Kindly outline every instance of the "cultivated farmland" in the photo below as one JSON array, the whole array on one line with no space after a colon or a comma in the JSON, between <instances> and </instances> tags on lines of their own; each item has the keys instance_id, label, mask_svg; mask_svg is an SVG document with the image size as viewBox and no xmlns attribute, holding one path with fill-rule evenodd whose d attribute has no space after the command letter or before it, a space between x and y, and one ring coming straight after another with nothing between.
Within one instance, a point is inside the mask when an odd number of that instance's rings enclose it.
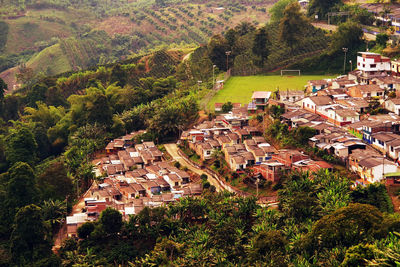
<instances>
[{"instance_id":1,"label":"cultivated farmland","mask_svg":"<svg viewBox=\"0 0 400 267\"><path fill-rule=\"evenodd\" d=\"M308 80L316 80L328 78L333 78L337 76L312 75L298 76L284 76L282 77L277 75L273 76L235 76L230 78L225 84L224 88L216 93L216 94L211 100L208 105L209 110L214 110L214 104L219 102L224 103L229 101L233 103L249 104L253 91L276 91L278 87L281 90L304 90Z\"/></svg>"}]
</instances>

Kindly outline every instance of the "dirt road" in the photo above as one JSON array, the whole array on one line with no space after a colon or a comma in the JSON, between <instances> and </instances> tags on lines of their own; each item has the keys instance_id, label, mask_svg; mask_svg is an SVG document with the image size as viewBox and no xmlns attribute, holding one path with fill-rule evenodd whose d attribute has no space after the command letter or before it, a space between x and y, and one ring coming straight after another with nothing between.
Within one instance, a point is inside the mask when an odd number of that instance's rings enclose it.
<instances>
[{"instance_id":1,"label":"dirt road","mask_svg":"<svg viewBox=\"0 0 400 267\"><path fill-rule=\"evenodd\" d=\"M189 163L185 158L181 157L178 153L178 148L176 144L170 143L172 144L165 144L164 146L169 154L173 157L174 160L178 161L181 165L181 166L185 166L191 171L195 173L200 175L204 174L208 176L208 180L212 186L213 185L214 185L217 191L224 191L224 189L218 181L203 170L198 168L196 168Z\"/></svg>"},{"instance_id":2,"label":"dirt road","mask_svg":"<svg viewBox=\"0 0 400 267\"><path fill-rule=\"evenodd\" d=\"M319 28L330 31L337 31L335 30L339 27L338 26L325 23L317 22L319 23L312 23L313 26ZM376 36L372 34L368 33L364 33L364 37L369 41L377 39L376 38Z\"/></svg>"}]
</instances>

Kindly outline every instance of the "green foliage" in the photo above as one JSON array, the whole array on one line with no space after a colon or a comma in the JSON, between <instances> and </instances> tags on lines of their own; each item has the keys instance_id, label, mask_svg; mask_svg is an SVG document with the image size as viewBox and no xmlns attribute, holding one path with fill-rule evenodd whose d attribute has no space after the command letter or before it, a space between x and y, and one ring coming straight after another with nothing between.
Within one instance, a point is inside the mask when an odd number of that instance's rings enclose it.
<instances>
[{"instance_id":1,"label":"green foliage","mask_svg":"<svg viewBox=\"0 0 400 267\"><path fill-rule=\"evenodd\" d=\"M231 102L227 102L223 104L222 107L222 112L227 113L231 111L232 111L233 105Z\"/></svg>"},{"instance_id":2,"label":"green foliage","mask_svg":"<svg viewBox=\"0 0 400 267\"><path fill-rule=\"evenodd\" d=\"M294 44L304 39L304 35L305 29L309 23L306 18L301 11L301 8L298 2L294 2L286 6L283 12L283 16L281 20L279 25L280 31L279 40L286 43L289 47L293 48Z\"/></svg>"},{"instance_id":3,"label":"green foliage","mask_svg":"<svg viewBox=\"0 0 400 267\"><path fill-rule=\"evenodd\" d=\"M351 204L348 206L340 209L330 214L323 217L315 223L310 233L306 236L302 242L307 248L312 250L326 248L332 248L340 245L348 247L359 243L365 240L372 240L374 236L380 229L383 218L382 213L376 208L370 205L364 204Z\"/></svg>"},{"instance_id":4,"label":"green foliage","mask_svg":"<svg viewBox=\"0 0 400 267\"><path fill-rule=\"evenodd\" d=\"M332 41L330 45L330 53L333 54L337 52L341 52L343 48L348 48L349 51L353 51L357 49L360 45L364 43L363 38L363 32L361 27L358 23L351 21L347 21L347 22L340 24L337 30L332 37Z\"/></svg>"},{"instance_id":5,"label":"green foliage","mask_svg":"<svg viewBox=\"0 0 400 267\"><path fill-rule=\"evenodd\" d=\"M43 219L41 210L38 206L32 205L28 205L28 206L21 208L16 215L12 233L11 236L11 244L12 260L15 265L30 265L34 262L45 258L51 256L51 243L46 238L46 228Z\"/></svg>"},{"instance_id":6,"label":"green foliage","mask_svg":"<svg viewBox=\"0 0 400 267\"><path fill-rule=\"evenodd\" d=\"M6 189L7 195L7 200L11 208L15 209L15 212L19 208L23 207L32 203L37 203L39 194L36 183L36 178L34 173L31 167L27 164L23 162L17 162L10 168L8 174L9 178Z\"/></svg>"},{"instance_id":7,"label":"green foliage","mask_svg":"<svg viewBox=\"0 0 400 267\"><path fill-rule=\"evenodd\" d=\"M346 252L345 258L342 264L342 266L350 267L351 266L367 266L367 260L370 260L374 258L374 256L375 246L368 244L358 244L360 245L353 246L349 248Z\"/></svg>"},{"instance_id":8,"label":"green foliage","mask_svg":"<svg viewBox=\"0 0 400 267\"><path fill-rule=\"evenodd\" d=\"M263 67L264 65L264 61L268 58L269 52L269 48L270 44L268 35L266 27L261 28L256 31L255 35L252 50L255 55L259 57L259 61L258 65L259 67Z\"/></svg>"},{"instance_id":9,"label":"green foliage","mask_svg":"<svg viewBox=\"0 0 400 267\"><path fill-rule=\"evenodd\" d=\"M280 0L276 2L269 11L269 12L271 16L271 22L280 22L280 21L284 16L284 11L288 5L296 1L294 0Z\"/></svg>"},{"instance_id":10,"label":"green foliage","mask_svg":"<svg viewBox=\"0 0 400 267\"><path fill-rule=\"evenodd\" d=\"M366 186L357 186L351 193L351 197L353 202L355 202L372 205L378 208L382 212L386 212L393 213L393 205L391 200L387 192L386 188L384 184L374 183L375 184L370 184Z\"/></svg>"},{"instance_id":11,"label":"green foliage","mask_svg":"<svg viewBox=\"0 0 400 267\"><path fill-rule=\"evenodd\" d=\"M100 224L103 228L106 233L111 234L115 234L119 232L122 226L122 216L120 212L116 210L111 208L107 208L100 214L99 221Z\"/></svg>"},{"instance_id":12,"label":"green foliage","mask_svg":"<svg viewBox=\"0 0 400 267\"><path fill-rule=\"evenodd\" d=\"M318 15L319 19L326 19L327 13L332 11L332 10L335 6L343 4L341 0L311 0L308 6L308 15L311 16Z\"/></svg>"},{"instance_id":13,"label":"green foliage","mask_svg":"<svg viewBox=\"0 0 400 267\"><path fill-rule=\"evenodd\" d=\"M77 229L78 236L79 238L84 239L88 238L92 232L93 232L95 228L95 224L92 222L87 222L83 224Z\"/></svg>"},{"instance_id":14,"label":"green foliage","mask_svg":"<svg viewBox=\"0 0 400 267\"><path fill-rule=\"evenodd\" d=\"M386 47L386 45L389 39L389 36L385 33L380 33L376 35L376 43L379 45L383 47Z\"/></svg>"},{"instance_id":15,"label":"green foliage","mask_svg":"<svg viewBox=\"0 0 400 267\"><path fill-rule=\"evenodd\" d=\"M33 165L36 160L36 156L37 144L31 131L28 127L24 126L17 126L10 129L9 134L5 137L6 146L5 150L6 154L6 158L8 162L12 165L18 162L25 162L31 165Z\"/></svg>"},{"instance_id":16,"label":"green foliage","mask_svg":"<svg viewBox=\"0 0 400 267\"><path fill-rule=\"evenodd\" d=\"M9 26L6 22L2 21L0 21L0 52L3 52L5 48L5 46L7 42L8 34L9 30Z\"/></svg>"}]
</instances>

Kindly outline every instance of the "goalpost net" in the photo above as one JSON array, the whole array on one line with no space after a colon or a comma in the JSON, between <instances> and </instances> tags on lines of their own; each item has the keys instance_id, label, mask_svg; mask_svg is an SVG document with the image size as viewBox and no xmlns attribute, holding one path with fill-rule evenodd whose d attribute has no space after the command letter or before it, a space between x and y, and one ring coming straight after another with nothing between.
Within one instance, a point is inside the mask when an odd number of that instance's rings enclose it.
<instances>
[{"instance_id":1,"label":"goalpost net","mask_svg":"<svg viewBox=\"0 0 400 267\"><path fill-rule=\"evenodd\" d=\"M285 73L291 73L291 75L296 74L299 76L301 76L301 70L281 70L281 75L282 77ZM285 74L287 75L289 74Z\"/></svg>"}]
</instances>

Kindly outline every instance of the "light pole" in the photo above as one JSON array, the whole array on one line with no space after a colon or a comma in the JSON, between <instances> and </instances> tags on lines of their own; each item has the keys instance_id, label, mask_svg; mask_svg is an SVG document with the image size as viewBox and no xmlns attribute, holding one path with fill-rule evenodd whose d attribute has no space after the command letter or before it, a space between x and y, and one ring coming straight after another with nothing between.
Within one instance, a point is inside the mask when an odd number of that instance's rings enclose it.
<instances>
[{"instance_id":1,"label":"light pole","mask_svg":"<svg viewBox=\"0 0 400 267\"><path fill-rule=\"evenodd\" d=\"M348 48L342 48L342 49L344 53L344 70L343 74L345 74L346 62L346 58L348 50Z\"/></svg>"},{"instance_id":2,"label":"light pole","mask_svg":"<svg viewBox=\"0 0 400 267\"><path fill-rule=\"evenodd\" d=\"M227 69L227 73L229 69L228 59L229 57L229 54L230 56L232 51L226 51L225 53L227 57L226 63Z\"/></svg>"},{"instance_id":3,"label":"light pole","mask_svg":"<svg viewBox=\"0 0 400 267\"><path fill-rule=\"evenodd\" d=\"M203 82L200 80L197 81L198 87L198 92L200 89L200 84Z\"/></svg>"},{"instance_id":4,"label":"light pole","mask_svg":"<svg viewBox=\"0 0 400 267\"><path fill-rule=\"evenodd\" d=\"M352 70L352 60L349 61L349 62L351 65L351 72Z\"/></svg>"},{"instance_id":5,"label":"light pole","mask_svg":"<svg viewBox=\"0 0 400 267\"><path fill-rule=\"evenodd\" d=\"M213 88L214 90L215 84L215 71L216 65L213 65L212 68L213 74L213 78L212 82Z\"/></svg>"}]
</instances>

